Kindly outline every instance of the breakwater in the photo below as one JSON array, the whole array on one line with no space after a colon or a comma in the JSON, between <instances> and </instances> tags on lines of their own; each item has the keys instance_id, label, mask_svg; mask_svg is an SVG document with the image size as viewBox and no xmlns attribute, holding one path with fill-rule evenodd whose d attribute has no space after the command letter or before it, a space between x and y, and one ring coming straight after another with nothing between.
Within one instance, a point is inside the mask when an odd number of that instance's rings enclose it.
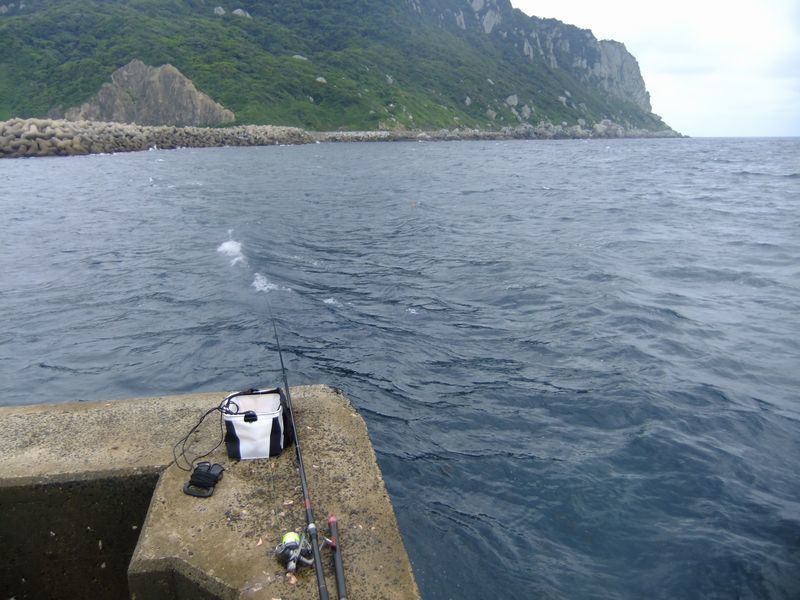
<instances>
[{"instance_id":1,"label":"breakwater","mask_svg":"<svg viewBox=\"0 0 800 600\"><path fill-rule=\"evenodd\" d=\"M602 121L589 127L578 125L571 126L542 123L536 126L524 125L493 130L483 130L464 128L429 131L411 130L311 132L295 127L263 125L244 125L220 128L162 126L148 126L111 122L54 120L50 119L13 119L0 123L0 158L59 156L140 151L153 148L170 149L185 147L252 146L322 142L413 141L528 139L575 139L641 137L681 137L673 130L653 131L626 128L609 121Z\"/></svg>"},{"instance_id":2,"label":"breakwater","mask_svg":"<svg viewBox=\"0 0 800 600\"><path fill-rule=\"evenodd\" d=\"M496 130L485 130L468 128L442 129L429 131L417 130L361 131L312 132L311 134L316 141L335 142L397 141L505 140L518 139L586 139L683 137L681 134L670 129L658 131L653 131L635 128L626 128L607 119L593 125L577 124L572 126L542 122L537 125L525 124L504 127Z\"/></svg>"},{"instance_id":3,"label":"breakwater","mask_svg":"<svg viewBox=\"0 0 800 600\"><path fill-rule=\"evenodd\" d=\"M106 122L39 119L14 119L0 123L0 157L60 156L137 151L160 148L269 145L310 143L314 141L310 134L302 129L290 127L245 125L223 128L152 126Z\"/></svg>"}]
</instances>

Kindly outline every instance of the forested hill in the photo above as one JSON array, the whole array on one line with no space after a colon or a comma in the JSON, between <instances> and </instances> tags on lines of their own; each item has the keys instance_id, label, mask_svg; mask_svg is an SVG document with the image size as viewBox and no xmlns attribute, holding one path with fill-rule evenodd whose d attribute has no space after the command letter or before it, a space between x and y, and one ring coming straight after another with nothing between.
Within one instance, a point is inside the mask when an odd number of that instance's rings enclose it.
<instances>
[{"instance_id":1,"label":"forested hill","mask_svg":"<svg viewBox=\"0 0 800 600\"><path fill-rule=\"evenodd\" d=\"M618 42L598 41L590 32L556 21L528 17L502 0L17 0L0 0L0 118L58 115L92 97L115 70L136 58L151 66L171 64L193 81L197 88L234 113L238 123L294 125L317 130L469 127L489 129L522 123L593 124L605 118L627 127L657 131L669 128L652 111L636 60Z\"/></svg>"}]
</instances>

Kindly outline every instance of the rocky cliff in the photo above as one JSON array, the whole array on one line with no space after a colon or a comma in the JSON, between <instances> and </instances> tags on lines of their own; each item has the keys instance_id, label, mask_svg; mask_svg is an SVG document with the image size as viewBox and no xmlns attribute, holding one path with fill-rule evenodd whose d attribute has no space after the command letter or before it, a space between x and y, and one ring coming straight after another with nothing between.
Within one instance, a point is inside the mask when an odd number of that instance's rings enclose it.
<instances>
[{"instance_id":1,"label":"rocky cliff","mask_svg":"<svg viewBox=\"0 0 800 600\"><path fill-rule=\"evenodd\" d=\"M553 20L527 16L505 0L277 0L189 0L118 2L103 0L27 0L0 14L0 36L7 51L0 63L0 118L55 116L160 124L221 124L235 120L240 123L291 125L313 130L426 130L464 128L496 131L508 127L555 126L593 131L594 125L609 121L629 131L671 132L658 115L652 113L649 96L635 58L618 42L596 39L592 32ZM140 58L121 70L121 63ZM217 102L199 93L195 85ZM145 64L166 66L149 69Z\"/></svg>"},{"instance_id":2,"label":"rocky cliff","mask_svg":"<svg viewBox=\"0 0 800 600\"><path fill-rule=\"evenodd\" d=\"M501 45L510 45L530 62L542 62L554 71L563 71L590 85L596 85L619 99L632 102L647 112L651 111L650 99L636 59L630 54L622 43L611 40L597 40L590 30L585 30L556 20L531 17L512 7L510 0L452 0L445 2L438 0L406 0L413 12L437 16L443 24L457 27L464 31L473 30L495 38Z\"/></svg>"},{"instance_id":3,"label":"rocky cliff","mask_svg":"<svg viewBox=\"0 0 800 600\"><path fill-rule=\"evenodd\" d=\"M145 125L205 126L226 124L235 121L234 113L215 102L205 94L197 90L194 84L171 65L151 67L136 59L112 73L110 83L103 84L96 96L79 106L65 110L65 119L70 120L88 120L110 122L133 123Z\"/></svg>"}]
</instances>

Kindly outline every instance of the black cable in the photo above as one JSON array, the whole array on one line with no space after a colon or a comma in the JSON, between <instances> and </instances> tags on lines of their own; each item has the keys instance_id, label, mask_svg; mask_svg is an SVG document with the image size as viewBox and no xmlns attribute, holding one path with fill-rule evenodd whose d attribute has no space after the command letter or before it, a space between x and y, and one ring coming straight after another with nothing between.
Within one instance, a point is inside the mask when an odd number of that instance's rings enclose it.
<instances>
[{"instance_id":1,"label":"black cable","mask_svg":"<svg viewBox=\"0 0 800 600\"><path fill-rule=\"evenodd\" d=\"M211 454L224 442L224 427L223 418L220 406L215 406L204 413L195 426L182 438L173 446L173 456L174 462L181 470L189 472L193 471L193 466L194 462ZM187 443L192 434L197 431L207 417L215 411L220 411L220 440L212 449L203 454L195 456L190 460L187 457ZM183 466L180 459L183 459L187 466ZM180 453L177 452L180 445Z\"/></svg>"}]
</instances>

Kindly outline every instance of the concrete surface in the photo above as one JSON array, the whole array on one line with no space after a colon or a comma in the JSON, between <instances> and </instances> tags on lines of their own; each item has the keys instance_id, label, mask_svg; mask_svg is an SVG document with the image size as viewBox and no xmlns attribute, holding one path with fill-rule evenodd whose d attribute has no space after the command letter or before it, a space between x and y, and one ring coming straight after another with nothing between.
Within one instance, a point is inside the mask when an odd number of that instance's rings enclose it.
<instances>
[{"instance_id":1,"label":"concrete surface","mask_svg":"<svg viewBox=\"0 0 800 600\"><path fill-rule=\"evenodd\" d=\"M0 408L0 457L0 593L13 598L64 597L120 598L128 593L138 600L153 598L317 598L313 568L303 568L291 582L271 553L285 531L304 531L305 519L293 446L278 458L236 462L228 460L223 445L205 460L222 463L227 469L212 498L198 499L181 493L189 474L172 465L172 445L190 430L204 411L220 402L223 392L125 401ZM317 526L324 533L328 514L337 515L350 599L419 599L419 594L363 419L341 393L324 386L303 386L291 390ZM193 447L206 452L220 439L219 420L215 413L192 438ZM322 552L330 597L337 597L330 551ZM127 575L120 572L132 553ZM143 507L151 500L145 520Z\"/></svg>"}]
</instances>

